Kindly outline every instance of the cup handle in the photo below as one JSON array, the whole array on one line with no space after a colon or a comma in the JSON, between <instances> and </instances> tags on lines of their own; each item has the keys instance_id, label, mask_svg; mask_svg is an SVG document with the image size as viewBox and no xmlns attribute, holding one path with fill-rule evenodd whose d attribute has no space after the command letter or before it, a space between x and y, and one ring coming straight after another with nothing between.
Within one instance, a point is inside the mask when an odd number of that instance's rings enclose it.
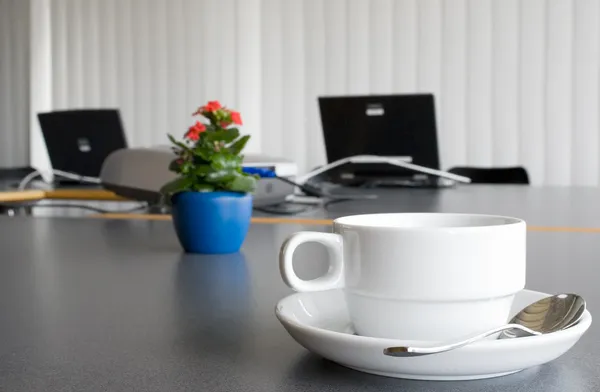
<instances>
[{"instance_id":1,"label":"cup handle","mask_svg":"<svg viewBox=\"0 0 600 392\"><path fill-rule=\"evenodd\" d=\"M303 292L316 291L321 291L344 287L343 265L342 238L339 234L330 233L308 232L298 232L288 237L284 242L281 249L279 258L281 275L285 283L290 287L297 291ZM329 268L327 274L312 280L304 280L299 278L294 271L293 264L293 255L297 247L306 242L316 242L322 244L327 248L329 256Z\"/></svg>"}]
</instances>

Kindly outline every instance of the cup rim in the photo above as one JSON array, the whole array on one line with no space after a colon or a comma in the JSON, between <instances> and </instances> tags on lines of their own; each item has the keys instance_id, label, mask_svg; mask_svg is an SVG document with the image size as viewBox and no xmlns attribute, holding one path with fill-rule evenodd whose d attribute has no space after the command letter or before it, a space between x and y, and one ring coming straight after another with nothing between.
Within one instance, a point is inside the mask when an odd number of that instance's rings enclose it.
<instances>
[{"instance_id":1,"label":"cup rim","mask_svg":"<svg viewBox=\"0 0 600 392\"><path fill-rule=\"evenodd\" d=\"M334 227L359 228L376 230L409 231L469 231L487 229L497 229L508 228L527 224L524 220L519 218L507 216L490 214L464 213L446 213L434 212L418 213L410 212L408 213L383 213L361 214L348 215L334 219L333 223ZM406 226L378 225L356 222L351 221L367 217L376 217L378 216L399 216L426 217L437 216L450 218L467 217L472 217L484 219L506 220L502 223L495 223L467 226Z\"/></svg>"}]
</instances>

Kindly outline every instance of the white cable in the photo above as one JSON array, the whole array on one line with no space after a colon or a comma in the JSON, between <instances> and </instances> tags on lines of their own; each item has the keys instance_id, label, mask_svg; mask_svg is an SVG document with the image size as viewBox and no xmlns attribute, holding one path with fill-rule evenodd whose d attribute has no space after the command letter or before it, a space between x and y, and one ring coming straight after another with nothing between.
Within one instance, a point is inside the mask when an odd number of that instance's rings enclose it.
<instances>
[{"instance_id":1,"label":"white cable","mask_svg":"<svg viewBox=\"0 0 600 392\"><path fill-rule=\"evenodd\" d=\"M388 157L365 155L359 155L355 156L347 157L322 166L302 176L296 178L295 182L301 185L305 184L308 180L322 173L330 170L341 165L348 163L381 163L385 159L389 159L400 160L410 162L412 161L412 157Z\"/></svg>"},{"instance_id":2,"label":"white cable","mask_svg":"<svg viewBox=\"0 0 600 392\"><path fill-rule=\"evenodd\" d=\"M79 175L74 173L71 173L60 170L53 169L52 172L56 175L58 175L66 178L81 181L79 182L84 182L96 184L100 184L101 180L99 178Z\"/></svg>"},{"instance_id":3,"label":"white cable","mask_svg":"<svg viewBox=\"0 0 600 392\"><path fill-rule=\"evenodd\" d=\"M471 182L470 178L439 170L433 169L410 163L412 161L412 157L391 157L367 155L360 155L344 158L323 166L306 174L306 175L296 178L295 182L302 185L306 183L310 179L317 175L332 169L346 163L362 163L366 164L383 163L401 167L423 173L434 175L441 177L450 179L459 182L469 183Z\"/></svg>"},{"instance_id":4,"label":"white cable","mask_svg":"<svg viewBox=\"0 0 600 392\"><path fill-rule=\"evenodd\" d=\"M49 171L55 175L70 179L88 183L99 184L101 183L99 178L83 176L73 173L66 172L61 170L53 169ZM36 170L24 177L19 183L18 190L24 190L31 181L42 174L42 171Z\"/></svg>"},{"instance_id":5,"label":"white cable","mask_svg":"<svg viewBox=\"0 0 600 392\"><path fill-rule=\"evenodd\" d=\"M78 174L66 172L61 170L54 169L49 171L55 175L57 175L66 178L88 183L97 184L102 184L99 178L78 175ZM35 170L31 173L30 173L21 180L18 187L18 190L24 190L27 185L34 179L39 176L41 176L42 172L38 170ZM123 211L117 210L112 211L108 210L95 209L99 212L105 213L108 212L128 212L128 210ZM134 210L144 206L148 203L142 202L135 207L131 210ZM85 206L74 205L74 207L81 208L93 209L93 207ZM36 205L43 207L56 207L56 205L51 204L49 205ZM69 207L65 205L64 207Z\"/></svg>"},{"instance_id":6,"label":"white cable","mask_svg":"<svg viewBox=\"0 0 600 392\"><path fill-rule=\"evenodd\" d=\"M452 173L429 168L423 166L410 163L399 160L388 159L383 162L393 165L401 167L419 172L422 172L427 174L436 175L440 177L445 178L459 182L470 183L471 179L467 177L458 175Z\"/></svg>"},{"instance_id":7,"label":"white cable","mask_svg":"<svg viewBox=\"0 0 600 392\"><path fill-rule=\"evenodd\" d=\"M24 177L20 182L18 186L18 190L24 190L25 188L28 184L30 182L41 174L39 171L35 170Z\"/></svg>"}]
</instances>

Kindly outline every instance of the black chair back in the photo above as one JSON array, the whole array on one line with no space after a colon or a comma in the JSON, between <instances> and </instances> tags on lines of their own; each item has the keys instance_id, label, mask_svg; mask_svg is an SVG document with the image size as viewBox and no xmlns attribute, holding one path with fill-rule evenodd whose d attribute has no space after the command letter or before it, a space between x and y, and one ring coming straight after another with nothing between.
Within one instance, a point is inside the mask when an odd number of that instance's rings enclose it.
<instances>
[{"instance_id":1,"label":"black chair back","mask_svg":"<svg viewBox=\"0 0 600 392\"><path fill-rule=\"evenodd\" d=\"M27 166L21 167L12 167L0 168L0 180L18 180L22 179L26 176L35 171L35 169L31 167Z\"/></svg>"},{"instance_id":2,"label":"black chair back","mask_svg":"<svg viewBox=\"0 0 600 392\"><path fill-rule=\"evenodd\" d=\"M472 167L453 167L448 171L451 173L468 177L471 179L471 183L478 184L529 184L529 177L525 168L521 167L486 168Z\"/></svg>"}]
</instances>

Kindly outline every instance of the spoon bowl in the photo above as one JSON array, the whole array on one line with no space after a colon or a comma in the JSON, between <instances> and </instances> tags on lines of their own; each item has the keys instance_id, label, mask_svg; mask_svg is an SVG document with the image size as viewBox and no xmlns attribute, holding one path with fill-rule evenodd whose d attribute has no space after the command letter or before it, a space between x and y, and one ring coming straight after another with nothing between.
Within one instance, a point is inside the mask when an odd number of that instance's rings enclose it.
<instances>
[{"instance_id":1,"label":"spoon bowl","mask_svg":"<svg viewBox=\"0 0 600 392\"><path fill-rule=\"evenodd\" d=\"M407 346L389 347L384 350L384 355L396 357L410 357L434 354L449 351L469 344L500 332L499 339L514 338L551 333L569 328L580 321L586 308L585 300L577 294L560 294L544 298L529 305L516 314L507 324L473 336L455 342L429 347L417 347Z\"/></svg>"}]
</instances>

